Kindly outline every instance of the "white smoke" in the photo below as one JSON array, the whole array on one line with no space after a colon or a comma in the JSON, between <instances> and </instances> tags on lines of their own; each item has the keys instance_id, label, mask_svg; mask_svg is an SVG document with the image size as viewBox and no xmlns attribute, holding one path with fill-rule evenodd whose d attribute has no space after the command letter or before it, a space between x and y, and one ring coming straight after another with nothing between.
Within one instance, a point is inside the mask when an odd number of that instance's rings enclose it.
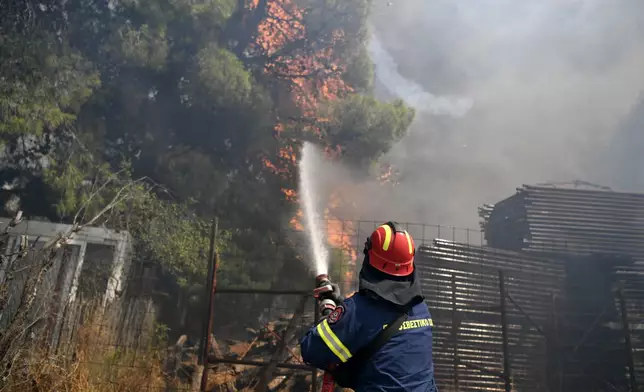
<instances>
[{"instance_id":1,"label":"white smoke","mask_svg":"<svg viewBox=\"0 0 644 392\"><path fill-rule=\"evenodd\" d=\"M369 48L379 83L419 110L405 138L383 157L381 162L391 164L399 173L397 186L388 191L381 187L368 188L363 194L354 191L360 217L381 219L382 211L387 210L385 219L474 227L478 224L477 207L484 203L494 203L512 194L520 184L581 179L615 187L613 179L629 172L622 184L632 182L641 161L634 159L642 148L635 142L643 131L636 121L628 127L633 129L618 142L628 148L629 154L615 152L606 157L598 154L614 142L632 110L638 98L644 91L644 0L404 0L388 5L385 0L374 0L370 22L377 37L372 38ZM463 95L470 98L453 98L450 94ZM608 165L617 160L621 165Z\"/></svg>"},{"instance_id":2,"label":"white smoke","mask_svg":"<svg viewBox=\"0 0 644 392\"><path fill-rule=\"evenodd\" d=\"M409 105L420 112L425 112L435 115L445 115L455 117L462 117L470 110L473 104L472 99L468 97L460 97L438 96L426 91L417 83L402 76L398 71L398 66L391 55L386 50L376 35L372 34L368 47L372 60L374 61L376 78L390 91L402 99Z\"/></svg>"}]
</instances>

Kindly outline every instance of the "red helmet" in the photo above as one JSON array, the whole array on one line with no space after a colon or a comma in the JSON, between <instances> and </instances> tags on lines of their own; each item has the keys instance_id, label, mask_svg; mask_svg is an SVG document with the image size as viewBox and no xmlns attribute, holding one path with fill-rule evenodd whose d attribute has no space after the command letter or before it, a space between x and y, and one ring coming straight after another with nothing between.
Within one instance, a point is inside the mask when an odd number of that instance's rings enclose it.
<instances>
[{"instance_id":1,"label":"red helmet","mask_svg":"<svg viewBox=\"0 0 644 392\"><path fill-rule=\"evenodd\" d=\"M414 269L415 244L411 236L404 230L398 230L395 226L393 222L388 222L377 228L367 240L364 252L368 254L369 264L378 270L389 275L396 276L407 276L413 273Z\"/></svg>"}]
</instances>

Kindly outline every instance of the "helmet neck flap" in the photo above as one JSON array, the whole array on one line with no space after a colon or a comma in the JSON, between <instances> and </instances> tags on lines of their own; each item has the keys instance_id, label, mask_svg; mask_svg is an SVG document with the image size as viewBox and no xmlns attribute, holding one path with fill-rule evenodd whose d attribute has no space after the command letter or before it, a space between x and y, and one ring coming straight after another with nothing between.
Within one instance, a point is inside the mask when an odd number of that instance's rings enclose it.
<instances>
[{"instance_id":1,"label":"helmet neck flap","mask_svg":"<svg viewBox=\"0 0 644 392\"><path fill-rule=\"evenodd\" d=\"M406 231L397 229L395 223L388 222L376 229L365 243L363 264L359 277L359 291L370 296L374 296L396 306L401 307L407 305L410 301L423 302L420 283L416 277L414 266L415 247L413 240Z\"/></svg>"}]
</instances>

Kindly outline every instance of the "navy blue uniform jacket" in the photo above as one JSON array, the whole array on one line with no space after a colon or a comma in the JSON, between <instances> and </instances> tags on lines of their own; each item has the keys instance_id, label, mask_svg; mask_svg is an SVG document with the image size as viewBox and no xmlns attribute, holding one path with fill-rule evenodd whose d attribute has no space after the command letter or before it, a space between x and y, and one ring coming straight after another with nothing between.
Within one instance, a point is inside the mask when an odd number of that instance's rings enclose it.
<instances>
[{"instance_id":1,"label":"navy blue uniform jacket","mask_svg":"<svg viewBox=\"0 0 644 392\"><path fill-rule=\"evenodd\" d=\"M371 358L358 382L355 392L373 392L377 391L388 392L436 392L432 356L432 329L433 323L426 303L422 302L410 309L408 320L404 322L399 331ZM343 301L344 310L339 318L331 317L324 320L309 330L301 340L301 353L305 362L320 369L328 369L330 365L345 362L360 348L371 342L387 324L395 321L398 316L394 310L384 307L375 300L358 293Z\"/></svg>"}]
</instances>

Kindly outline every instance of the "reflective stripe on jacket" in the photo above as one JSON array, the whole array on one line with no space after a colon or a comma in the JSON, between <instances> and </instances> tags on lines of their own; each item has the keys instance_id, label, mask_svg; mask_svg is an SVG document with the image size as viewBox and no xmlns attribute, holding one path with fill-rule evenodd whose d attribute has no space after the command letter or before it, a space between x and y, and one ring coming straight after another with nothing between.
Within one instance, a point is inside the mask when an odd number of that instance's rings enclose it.
<instances>
[{"instance_id":1,"label":"reflective stripe on jacket","mask_svg":"<svg viewBox=\"0 0 644 392\"><path fill-rule=\"evenodd\" d=\"M432 329L433 323L426 303L422 302L413 307L409 313L408 320L404 322L400 329L371 359L370 363L366 365L355 390L357 392L395 391L418 392L437 392L434 380L434 370L432 358ZM305 362L320 369L327 369L332 365L347 361L359 349L374 339L383 328L397 318L396 312L376 300L359 293L343 301L344 310L336 321L331 316L310 329L300 342L302 356Z\"/></svg>"}]
</instances>

